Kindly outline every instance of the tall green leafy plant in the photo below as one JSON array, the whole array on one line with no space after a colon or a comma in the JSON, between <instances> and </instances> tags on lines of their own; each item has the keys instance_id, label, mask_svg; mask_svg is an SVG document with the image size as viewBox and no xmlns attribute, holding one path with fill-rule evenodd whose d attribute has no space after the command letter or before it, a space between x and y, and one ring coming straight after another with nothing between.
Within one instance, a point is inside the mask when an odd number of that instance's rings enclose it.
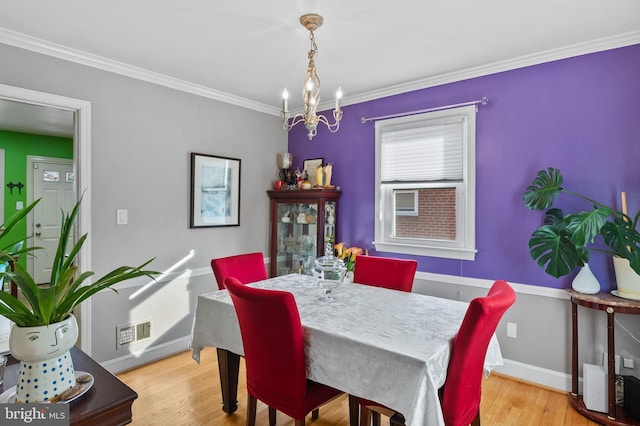
<instances>
[{"instance_id":1,"label":"tall green leafy plant","mask_svg":"<svg viewBox=\"0 0 640 426\"><path fill-rule=\"evenodd\" d=\"M530 210L546 210L542 225L533 232L529 241L530 255L547 274L556 277L567 275L577 267L582 266L589 261L590 250L597 250L627 259L636 273L640 274L640 234L637 230L637 223L640 216L640 210L633 218L600 202L579 193L571 191L563 187L563 177L558 169L550 168L538 172L531 185L527 187L523 195L523 201ZM590 209L566 215L561 209L551 207L558 196L563 193L582 199ZM606 247L601 249L594 246L595 238L601 236Z\"/></svg>"},{"instance_id":2,"label":"tall green leafy plant","mask_svg":"<svg viewBox=\"0 0 640 426\"><path fill-rule=\"evenodd\" d=\"M5 279L12 280L20 290L25 302L13 297L8 293L0 290L0 314L8 318L19 326L39 326L51 324L66 319L79 304L98 292L123 281L143 276L153 278L158 272L144 269L153 259L135 267L123 266L117 268L100 278L91 282L87 280L95 274L90 271L79 273L75 260L88 236L85 234L72 244L71 250L67 250L74 225L81 201L77 202L70 214L63 214L59 241L53 262L49 285L38 285L30 274L17 262L13 262L13 269L0 273ZM11 217L4 226L7 231L0 234L1 242L9 229L25 217L37 204L38 200L18 214ZM17 252L12 252L10 244L7 249L0 251L1 260L9 260L15 258Z\"/></svg>"}]
</instances>

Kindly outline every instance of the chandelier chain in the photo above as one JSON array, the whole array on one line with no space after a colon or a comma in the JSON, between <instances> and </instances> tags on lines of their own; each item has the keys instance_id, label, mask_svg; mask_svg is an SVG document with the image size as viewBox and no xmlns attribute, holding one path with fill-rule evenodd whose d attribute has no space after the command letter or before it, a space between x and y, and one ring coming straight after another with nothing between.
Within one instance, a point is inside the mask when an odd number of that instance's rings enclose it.
<instances>
[{"instance_id":1,"label":"chandelier chain","mask_svg":"<svg viewBox=\"0 0 640 426\"><path fill-rule=\"evenodd\" d=\"M308 56L309 60L313 60L313 59L318 52L317 46L315 40L314 32L310 30L311 49L308 53Z\"/></svg>"}]
</instances>

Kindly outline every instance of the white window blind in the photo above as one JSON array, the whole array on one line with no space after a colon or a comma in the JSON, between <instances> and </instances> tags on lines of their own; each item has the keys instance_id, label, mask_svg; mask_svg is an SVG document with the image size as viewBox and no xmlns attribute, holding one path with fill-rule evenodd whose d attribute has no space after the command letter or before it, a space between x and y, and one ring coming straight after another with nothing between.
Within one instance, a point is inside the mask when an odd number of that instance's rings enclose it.
<instances>
[{"instance_id":1,"label":"white window blind","mask_svg":"<svg viewBox=\"0 0 640 426\"><path fill-rule=\"evenodd\" d=\"M464 166L464 148L465 116L455 116L426 121L418 127L411 128L383 130L381 134L380 147L381 158L380 171L381 183L408 182L430 182L459 181L463 180Z\"/></svg>"}]
</instances>

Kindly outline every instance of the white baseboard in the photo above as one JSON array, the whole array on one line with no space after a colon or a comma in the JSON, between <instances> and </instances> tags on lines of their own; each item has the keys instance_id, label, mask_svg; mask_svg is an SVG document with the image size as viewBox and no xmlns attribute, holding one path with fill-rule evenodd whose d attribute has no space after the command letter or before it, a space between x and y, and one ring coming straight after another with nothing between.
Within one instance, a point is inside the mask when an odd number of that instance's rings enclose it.
<instances>
[{"instance_id":1,"label":"white baseboard","mask_svg":"<svg viewBox=\"0 0 640 426\"><path fill-rule=\"evenodd\" d=\"M186 336L176 340L155 346L151 346L145 349L139 354L129 353L121 357L117 358L101 363L101 365L113 374L132 369L187 350L189 349L190 336Z\"/></svg>"},{"instance_id":2,"label":"white baseboard","mask_svg":"<svg viewBox=\"0 0 640 426\"><path fill-rule=\"evenodd\" d=\"M500 367L496 367L494 371L501 374L528 382L555 389L565 392L569 392L571 388L571 376L567 374L515 361L504 359L504 365Z\"/></svg>"}]
</instances>

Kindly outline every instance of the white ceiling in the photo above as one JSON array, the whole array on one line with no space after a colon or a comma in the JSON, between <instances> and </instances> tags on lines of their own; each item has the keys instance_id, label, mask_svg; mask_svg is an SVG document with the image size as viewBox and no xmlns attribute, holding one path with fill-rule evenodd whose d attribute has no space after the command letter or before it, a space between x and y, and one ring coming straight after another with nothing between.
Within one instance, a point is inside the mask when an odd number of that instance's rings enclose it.
<instances>
[{"instance_id":1,"label":"white ceiling","mask_svg":"<svg viewBox=\"0 0 640 426\"><path fill-rule=\"evenodd\" d=\"M71 111L19 102L0 99L0 130L7 130L16 132L37 134L62 137L73 137L75 128L74 113Z\"/></svg>"},{"instance_id":2,"label":"white ceiling","mask_svg":"<svg viewBox=\"0 0 640 426\"><path fill-rule=\"evenodd\" d=\"M406 0L397 2L377 0L212 1L208 0L114 0L98 2L85 0L35 1L0 0L0 42L27 48L136 76L146 75L153 81L169 81L169 85L275 114L281 105L280 94L286 85L291 93L290 104L293 109L300 107L299 94L306 69L310 33L299 24L301 14L313 12L324 16L324 25L315 32L318 52L316 63L327 108L337 86L343 87L345 104L539 62L640 42L640 0L542 0L525 2L502 0Z\"/></svg>"}]
</instances>

